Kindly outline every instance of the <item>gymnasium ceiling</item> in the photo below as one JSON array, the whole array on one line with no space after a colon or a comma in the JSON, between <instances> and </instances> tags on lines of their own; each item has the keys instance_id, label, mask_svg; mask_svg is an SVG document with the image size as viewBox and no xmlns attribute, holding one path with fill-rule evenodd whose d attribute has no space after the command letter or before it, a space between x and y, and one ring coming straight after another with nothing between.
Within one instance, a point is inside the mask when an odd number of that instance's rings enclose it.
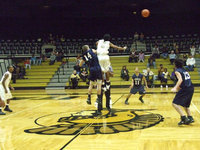
<instances>
[{"instance_id":1,"label":"gymnasium ceiling","mask_svg":"<svg viewBox=\"0 0 200 150\"><path fill-rule=\"evenodd\" d=\"M79 17L83 18L102 17L111 17L122 16L120 17L126 16L133 15L132 12L137 12L137 14L144 8L148 8L151 12L151 13L156 15L163 14L200 14L199 12L200 0L14 0L16 1L11 0L7 0L1 3L0 8L0 17L14 17L33 18L31 17L39 18L43 17L48 18L68 18Z\"/></svg>"}]
</instances>

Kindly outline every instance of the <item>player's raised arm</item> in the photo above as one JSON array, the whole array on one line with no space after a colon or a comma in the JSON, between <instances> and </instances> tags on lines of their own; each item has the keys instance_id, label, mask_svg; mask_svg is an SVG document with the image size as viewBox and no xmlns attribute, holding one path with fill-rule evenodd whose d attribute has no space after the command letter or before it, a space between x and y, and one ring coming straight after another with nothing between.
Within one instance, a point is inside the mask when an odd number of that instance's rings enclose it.
<instances>
[{"instance_id":1,"label":"player's raised arm","mask_svg":"<svg viewBox=\"0 0 200 150\"><path fill-rule=\"evenodd\" d=\"M127 49L126 45L125 47L120 47L115 45L111 43L110 42L110 47L120 50L126 50Z\"/></svg>"},{"instance_id":2,"label":"player's raised arm","mask_svg":"<svg viewBox=\"0 0 200 150\"><path fill-rule=\"evenodd\" d=\"M82 67L82 65L83 65L85 61L82 59L79 64L80 67Z\"/></svg>"},{"instance_id":3,"label":"player's raised arm","mask_svg":"<svg viewBox=\"0 0 200 150\"><path fill-rule=\"evenodd\" d=\"M134 80L132 78L132 82L130 88L133 88L134 84Z\"/></svg>"},{"instance_id":4,"label":"player's raised arm","mask_svg":"<svg viewBox=\"0 0 200 150\"><path fill-rule=\"evenodd\" d=\"M179 90L180 90L180 86L183 81L182 77L180 73L176 71L175 74L178 80L175 86L171 91L176 92Z\"/></svg>"}]
</instances>

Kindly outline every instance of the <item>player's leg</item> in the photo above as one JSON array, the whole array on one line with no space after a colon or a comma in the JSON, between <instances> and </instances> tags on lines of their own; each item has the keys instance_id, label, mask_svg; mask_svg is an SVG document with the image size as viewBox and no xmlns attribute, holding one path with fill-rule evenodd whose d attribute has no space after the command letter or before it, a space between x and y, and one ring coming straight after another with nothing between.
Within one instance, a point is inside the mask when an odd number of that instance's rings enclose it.
<instances>
[{"instance_id":1,"label":"player's leg","mask_svg":"<svg viewBox=\"0 0 200 150\"><path fill-rule=\"evenodd\" d=\"M111 105L112 101L111 103L110 90L110 86L109 89L107 89L106 93L105 91L106 101L106 107L110 113L111 110L111 107L112 103Z\"/></svg>"},{"instance_id":2,"label":"player's leg","mask_svg":"<svg viewBox=\"0 0 200 150\"><path fill-rule=\"evenodd\" d=\"M193 124L194 120L193 118L190 110L189 107L184 107L186 114L187 112L188 120L189 120L191 124L192 122Z\"/></svg>"},{"instance_id":3,"label":"player's leg","mask_svg":"<svg viewBox=\"0 0 200 150\"><path fill-rule=\"evenodd\" d=\"M90 105L91 103L91 96L94 83L93 81L90 81L88 91L88 97L86 102L88 102L86 103Z\"/></svg>"},{"instance_id":4,"label":"player's leg","mask_svg":"<svg viewBox=\"0 0 200 150\"><path fill-rule=\"evenodd\" d=\"M5 107L5 103L1 98L0 96L0 115L7 115L3 112L2 111L3 107Z\"/></svg>"},{"instance_id":5,"label":"player's leg","mask_svg":"<svg viewBox=\"0 0 200 150\"><path fill-rule=\"evenodd\" d=\"M4 110L5 111L12 112L12 111L9 106L11 98L12 99L13 98L11 92L9 88L7 88L7 93L5 94L6 100L5 102L6 106Z\"/></svg>"},{"instance_id":6,"label":"player's leg","mask_svg":"<svg viewBox=\"0 0 200 150\"><path fill-rule=\"evenodd\" d=\"M10 99L6 100L6 108L5 106L4 111L13 112L10 108L9 106L10 102Z\"/></svg>"},{"instance_id":7,"label":"player's leg","mask_svg":"<svg viewBox=\"0 0 200 150\"><path fill-rule=\"evenodd\" d=\"M102 80L98 79L97 82L97 104L98 102L97 114L100 115L101 114L102 106L102 101L101 90Z\"/></svg>"},{"instance_id":8,"label":"player's leg","mask_svg":"<svg viewBox=\"0 0 200 150\"><path fill-rule=\"evenodd\" d=\"M141 96L140 95L139 99L143 104L144 102L143 97L144 97L146 92L145 91L144 86L141 86L139 89L139 93Z\"/></svg>"}]
</instances>

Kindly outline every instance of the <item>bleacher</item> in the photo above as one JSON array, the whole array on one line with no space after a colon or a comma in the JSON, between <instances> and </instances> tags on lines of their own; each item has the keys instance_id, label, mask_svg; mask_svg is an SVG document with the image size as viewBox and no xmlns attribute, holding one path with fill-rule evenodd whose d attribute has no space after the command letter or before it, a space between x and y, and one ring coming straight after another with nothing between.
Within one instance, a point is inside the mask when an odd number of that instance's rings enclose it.
<instances>
[{"instance_id":1,"label":"bleacher","mask_svg":"<svg viewBox=\"0 0 200 150\"><path fill-rule=\"evenodd\" d=\"M138 67L141 73L147 68L147 62L148 56L145 57L145 62L143 63L130 63L128 62L128 58L127 56L123 56L121 57L111 57L111 62L114 72L114 77L111 77L110 79L112 87L129 87L131 84L131 76L133 75L135 67ZM171 65L169 59L165 59L159 58L161 59L156 59L156 69L151 68L151 69L154 73L154 75L158 75L158 69L160 64L163 64L164 68L167 68L170 75L172 73L174 66L175 65ZM194 85L199 85L200 83L199 81L200 77L199 72L198 74L197 68L194 68L194 71L190 72L191 78ZM121 79L120 74L121 76L121 70L123 65L126 65L129 72L130 79L129 81L125 81ZM86 83L81 80L79 82L79 88L85 88L89 86ZM161 85L160 81L159 80L155 80L154 83L155 87L157 87ZM173 86L174 84L172 80L168 77L168 83L166 83L170 86ZM68 87L71 85L68 83L65 85Z\"/></svg>"},{"instance_id":2,"label":"bleacher","mask_svg":"<svg viewBox=\"0 0 200 150\"><path fill-rule=\"evenodd\" d=\"M28 78L26 79L17 79L15 84L13 83L11 83L13 87L22 88L45 88L49 82L52 77L59 67L61 63L62 62L55 62L55 64L53 65L49 65L49 61L45 61L47 62L43 62L42 65L37 66L32 64L31 69L26 69L26 74L25 78Z\"/></svg>"}]
</instances>

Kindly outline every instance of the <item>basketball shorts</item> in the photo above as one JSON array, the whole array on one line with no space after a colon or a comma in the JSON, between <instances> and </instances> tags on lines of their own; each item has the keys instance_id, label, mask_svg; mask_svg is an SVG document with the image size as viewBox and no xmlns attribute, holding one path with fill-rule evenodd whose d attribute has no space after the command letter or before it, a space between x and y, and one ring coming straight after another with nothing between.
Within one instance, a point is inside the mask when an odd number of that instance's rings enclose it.
<instances>
[{"instance_id":1,"label":"basketball shorts","mask_svg":"<svg viewBox=\"0 0 200 150\"><path fill-rule=\"evenodd\" d=\"M108 73L109 69L110 65L111 65L109 56L107 55L101 55L99 56L98 57L99 63L101 67L102 72L106 73L107 71Z\"/></svg>"},{"instance_id":2,"label":"basketball shorts","mask_svg":"<svg viewBox=\"0 0 200 150\"><path fill-rule=\"evenodd\" d=\"M180 105L184 107L189 107L191 102L194 91L194 87L192 85L191 87L179 90L176 95L173 101L173 103L178 104L176 105Z\"/></svg>"},{"instance_id":3,"label":"basketball shorts","mask_svg":"<svg viewBox=\"0 0 200 150\"><path fill-rule=\"evenodd\" d=\"M101 67L99 66L95 67L91 67L89 71L90 71L88 79L92 81L101 80L102 80L102 76Z\"/></svg>"},{"instance_id":4,"label":"basketball shorts","mask_svg":"<svg viewBox=\"0 0 200 150\"><path fill-rule=\"evenodd\" d=\"M12 97L12 95L10 90L7 86L7 91L8 91L6 94L4 88L2 84L0 84L0 96L1 100L5 101L11 99Z\"/></svg>"},{"instance_id":5,"label":"basketball shorts","mask_svg":"<svg viewBox=\"0 0 200 150\"><path fill-rule=\"evenodd\" d=\"M138 91L140 95L145 94L145 91L144 86L138 86L140 87L134 86L133 87L130 91L131 94L136 94Z\"/></svg>"}]
</instances>

